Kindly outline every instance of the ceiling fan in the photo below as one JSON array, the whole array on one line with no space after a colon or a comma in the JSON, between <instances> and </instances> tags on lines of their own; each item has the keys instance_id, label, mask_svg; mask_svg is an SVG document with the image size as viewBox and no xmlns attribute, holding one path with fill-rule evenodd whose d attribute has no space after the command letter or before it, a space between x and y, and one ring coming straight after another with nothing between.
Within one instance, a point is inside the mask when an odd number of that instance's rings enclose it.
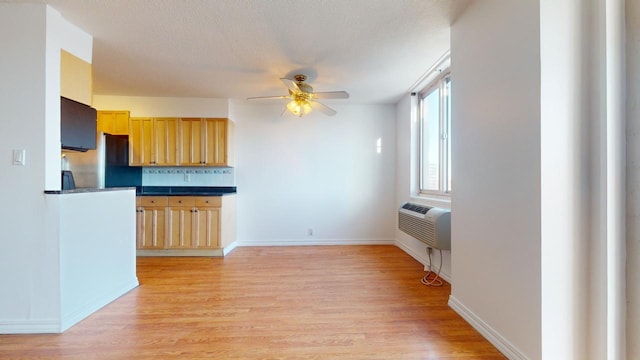
<instances>
[{"instance_id":1,"label":"ceiling fan","mask_svg":"<svg viewBox=\"0 0 640 360\"><path fill-rule=\"evenodd\" d=\"M258 97L251 97L246 100L286 99L289 100L284 111L288 110L295 115L301 117L310 112L314 109L320 111L329 116L337 114L335 110L315 100L318 99L349 99L349 94L345 91L314 92L312 87L306 83L307 75L297 74L293 79L283 78L279 79L288 87L289 95Z\"/></svg>"}]
</instances>

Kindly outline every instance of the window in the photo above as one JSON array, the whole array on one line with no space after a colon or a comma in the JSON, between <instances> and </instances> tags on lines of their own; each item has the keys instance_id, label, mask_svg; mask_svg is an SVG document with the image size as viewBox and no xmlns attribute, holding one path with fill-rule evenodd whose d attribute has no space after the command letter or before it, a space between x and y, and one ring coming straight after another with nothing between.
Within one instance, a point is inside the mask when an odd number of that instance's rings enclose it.
<instances>
[{"instance_id":1,"label":"window","mask_svg":"<svg viewBox=\"0 0 640 360\"><path fill-rule=\"evenodd\" d=\"M420 133L419 146L420 144L419 154L420 194L441 195L449 195L451 191L451 103L450 95L451 91L451 80L449 70L443 71L419 93L418 109Z\"/></svg>"}]
</instances>

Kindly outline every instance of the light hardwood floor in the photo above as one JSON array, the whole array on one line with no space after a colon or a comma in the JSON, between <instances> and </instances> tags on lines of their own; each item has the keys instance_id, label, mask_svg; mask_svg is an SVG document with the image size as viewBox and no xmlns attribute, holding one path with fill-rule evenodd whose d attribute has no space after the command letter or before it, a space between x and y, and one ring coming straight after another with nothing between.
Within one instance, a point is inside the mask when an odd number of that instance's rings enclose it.
<instances>
[{"instance_id":1,"label":"light hardwood floor","mask_svg":"<svg viewBox=\"0 0 640 360\"><path fill-rule=\"evenodd\" d=\"M222 359L506 359L446 304L451 286L436 288L422 286L423 266L395 246L310 246L306 247L240 247L224 258L138 258L138 276L141 285L62 334L32 335L0 335L0 359L197 359L201 358Z\"/></svg>"}]
</instances>

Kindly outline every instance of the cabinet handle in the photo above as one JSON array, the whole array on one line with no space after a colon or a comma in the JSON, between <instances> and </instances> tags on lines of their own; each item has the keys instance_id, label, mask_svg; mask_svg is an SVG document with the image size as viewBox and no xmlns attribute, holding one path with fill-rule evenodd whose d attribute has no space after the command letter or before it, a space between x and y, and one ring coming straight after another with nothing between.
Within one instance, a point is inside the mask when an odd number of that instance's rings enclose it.
<instances>
[{"instance_id":1,"label":"cabinet handle","mask_svg":"<svg viewBox=\"0 0 640 360\"><path fill-rule=\"evenodd\" d=\"M154 200L152 200L151 203L156 203L156 201Z\"/></svg>"}]
</instances>

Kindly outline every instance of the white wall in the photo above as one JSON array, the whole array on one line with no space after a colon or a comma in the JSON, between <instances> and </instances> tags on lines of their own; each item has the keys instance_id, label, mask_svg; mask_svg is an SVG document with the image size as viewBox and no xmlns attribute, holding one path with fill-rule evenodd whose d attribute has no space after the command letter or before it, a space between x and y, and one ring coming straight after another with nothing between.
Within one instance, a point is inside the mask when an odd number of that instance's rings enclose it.
<instances>
[{"instance_id":1,"label":"white wall","mask_svg":"<svg viewBox=\"0 0 640 360\"><path fill-rule=\"evenodd\" d=\"M453 286L450 304L511 358L624 359L624 220L621 214L624 204L623 83L622 56L622 2L598 0L508 2L487 0L473 3L452 27L453 147L452 265Z\"/></svg>"},{"instance_id":2,"label":"white wall","mask_svg":"<svg viewBox=\"0 0 640 360\"><path fill-rule=\"evenodd\" d=\"M627 57L627 75L626 92L627 100L626 104L627 134L626 144L627 148L627 214L626 218L627 224L627 277L626 281L628 306L627 311L627 359L640 359L640 305L640 120L640 69L640 2L633 0L626 0L626 7L627 45L626 49Z\"/></svg>"},{"instance_id":3,"label":"white wall","mask_svg":"<svg viewBox=\"0 0 640 360\"><path fill-rule=\"evenodd\" d=\"M224 99L206 98L187 98L165 97L123 96L101 95L93 95L93 106L98 110L130 110L130 117L211 117L228 118L228 100Z\"/></svg>"},{"instance_id":4,"label":"white wall","mask_svg":"<svg viewBox=\"0 0 640 360\"><path fill-rule=\"evenodd\" d=\"M578 2L565 2L560 5L553 1L543 1L540 6L546 20L541 27L541 54L542 62L541 135L544 140L542 150L542 235L541 244L544 266L542 270L542 302L543 356L559 355L563 358L586 358L586 348L581 345L587 335L587 311L589 295L586 283L588 276L588 253L590 192L588 146L590 140L589 119L590 105L584 101L590 81L589 76L583 73L588 67L582 65L589 55L583 40L587 35Z\"/></svg>"},{"instance_id":5,"label":"white wall","mask_svg":"<svg viewBox=\"0 0 640 360\"><path fill-rule=\"evenodd\" d=\"M382 243L393 243L395 223L394 191L395 187L395 107L391 105L332 105L339 113L331 118L315 111L300 119L289 114L280 117L284 105L259 104L238 100L180 98L159 98L94 95L94 107L103 110L131 110L131 116L159 116L228 117L235 122L236 150L236 166L233 170L238 191L237 200L237 240L239 245ZM171 179L157 179L167 174L143 174L143 185L212 185L209 180L202 180L197 173L192 183L181 182L179 174ZM382 142L382 152L377 154L376 143L379 137ZM312 229L314 234L309 237L307 229Z\"/></svg>"},{"instance_id":6,"label":"white wall","mask_svg":"<svg viewBox=\"0 0 640 360\"><path fill-rule=\"evenodd\" d=\"M230 116L236 121L236 179L238 188L237 203L237 241L241 245L330 244L363 243L393 243L395 229L395 111L393 105L349 105L331 104L339 113L331 118L315 111L301 119L289 114L279 117L284 105L258 104L234 100L230 106ZM376 143L379 138L382 143L382 152L377 154ZM313 236L308 236L308 229L313 229Z\"/></svg>"},{"instance_id":7,"label":"white wall","mask_svg":"<svg viewBox=\"0 0 640 360\"><path fill-rule=\"evenodd\" d=\"M38 323L44 328L55 322L57 315L57 279L57 263L50 261L48 253L54 251L45 240L43 215L45 182L44 155L45 123L45 79L46 7L37 5L21 5L2 3L0 7L0 42L4 53L14 55L0 57L0 93L6 94L0 98L0 106L3 110L2 127L0 134L0 169L2 176L0 191L7 206L0 207L0 226L3 232L0 242L5 251L0 252L0 273L13 275L0 277L2 292L13 296L0 296L0 324L21 326L25 320ZM26 149L26 166L13 166L11 163L12 149ZM42 299L33 299L31 294L40 292Z\"/></svg>"},{"instance_id":8,"label":"white wall","mask_svg":"<svg viewBox=\"0 0 640 360\"><path fill-rule=\"evenodd\" d=\"M540 226L540 74L539 5L537 1L508 1L487 0L472 2L451 28L452 90L452 152L453 156L452 233L452 290L450 305L476 326L478 326L512 358L526 358L537 359L541 357L540 285L541 281Z\"/></svg>"},{"instance_id":9,"label":"white wall","mask_svg":"<svg viewBox=\"0 0 640 360\"><path fill-rule=\"evenodd\" d=\"M92 38L62 19L58 13L43 4L0 3L0 44L5 55L0 58L0 93L7 95L0 98L0 106L3 110L2 127L0 134L0 170L2 174L0 192L6 205L0 209L1 246L5 251L0 252L0 273L12 275L1 277L0 287L7 296L0 297L0 332L58 331L60 316L58 243L59 245L58 211L45 201L44 190L60 190L60 127L59 123L60 49L64 48L82 58L91 53ZM12 149L26 149L26 166L12 166Z\"/></svg>"},{"instance_id":10,"label":"white wall","mask_svg":"<svg viewBox=\"0 0 640 360\"><path fill-rule=\"evenodd\" d=\"M552 0L540 1L541 31L541 55L542 223L542 357L552 357L590 359L624 359L625 290L624 201L624 136L623 1L567 1L560 4Z\"/></svg>"}]
</instances>

